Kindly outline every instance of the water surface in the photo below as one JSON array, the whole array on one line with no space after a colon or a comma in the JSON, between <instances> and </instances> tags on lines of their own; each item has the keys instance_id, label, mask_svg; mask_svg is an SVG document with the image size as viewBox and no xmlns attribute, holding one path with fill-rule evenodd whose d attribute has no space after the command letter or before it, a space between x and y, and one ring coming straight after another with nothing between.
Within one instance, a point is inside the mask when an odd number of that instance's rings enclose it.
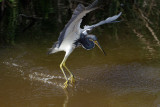
<instances>
[{"instance_id":1,"label":"water surface","mask_svg":"<svg viewBox=\"0 0 160 107\"><path fill-rule=\"evenodd\" d=\"M46 55L47 51L47 48L51 47L52 42L43 42L39 41L38 43L32 42L25 42L19 43L13 47L6 47L0 49L0 85L1 83L0 92L0 107L160 107L160 68L158 46L152 46L149 48L138 40L128 40L108 41L104 39L99 40L107 54L105 57L97 47L92 50L87 51L82 48L78 48L72 53L67 62L67 65L75 76L76 80L75 86L70 84L67 90L64 90L62 87L65 80L60 70L59 66L64 56L64 52L57 53L52 55ZM67 74L68 78L70 76Z\"/></svg>"}]
</instances>

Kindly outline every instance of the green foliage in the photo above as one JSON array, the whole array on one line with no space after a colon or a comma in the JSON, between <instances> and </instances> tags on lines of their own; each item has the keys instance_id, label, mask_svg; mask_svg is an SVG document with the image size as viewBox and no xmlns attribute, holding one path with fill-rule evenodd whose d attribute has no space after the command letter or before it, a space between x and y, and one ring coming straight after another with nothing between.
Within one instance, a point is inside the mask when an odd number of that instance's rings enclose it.
<instances>
[{"instance_id":1,"label":"green foliage","mask_svg":"<svg viewBox=\"0 0 160 107\"><path fill-rule=\"evenodd\" d=\"M1 29L0 34L2 34L2 36L0 36L0 41L1 43L5 41L9 44L14 44L15 39L18 38L19 35L23 36L22 34L28 31L35 32L60 32L60 31L68 21L69 20L71 16L73 11L79 3L83 3L84 5L88 5L89 2L90 4L93 0L70 1L68 0L7 0L7 1L5 5L6 6L4 9L2 3L0 7L6 11L2 10L1 10L3 14L2 13L0 25ZM109 29L113 32L109 32L114 36L112 37L117 39L120 38L118 34L119 32L120 34L119 29L123 29L123 26L129 26L127 30L133 31L133 29L139 30L146 29L148 30L145 25L146 23L141 14L140 12L141 10L143 14L151 23L147 22L152 29L157 35L159 32L160 20L159 10L160 4L159 0L107 0L103 0L103 1L100 5L100 9L95 12L93 12L86 16L82 24L84 25L84 23L90 24L103 20L107 17L114 15L120 12L121 11L123 13L121 17L122 23L118 24L111 24L107 26L103 27L100 28L105 29ZM40 19L34 19L34 20L23 17L20 17L19 14L25 14L26 16L35 17L42 18ZM0 0L1 3L2 1L3 0ZM99 29L100 33L101 29ZM23 30L26 29L25 31Z\"/></svg>"}]
</instances>

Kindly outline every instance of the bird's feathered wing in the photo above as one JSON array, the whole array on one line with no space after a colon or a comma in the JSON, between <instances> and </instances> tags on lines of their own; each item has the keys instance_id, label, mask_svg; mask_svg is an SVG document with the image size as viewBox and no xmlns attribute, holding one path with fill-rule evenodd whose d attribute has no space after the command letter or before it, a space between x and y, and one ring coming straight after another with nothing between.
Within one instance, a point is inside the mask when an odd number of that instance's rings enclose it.
<instances>
[{"instance_id":1,"label":"bird's feathered wing","mask_svg":"<svg viewBox=\"0 0 160 107\"><path fill-rule=\"evenodd\" d=\"M84 30L90 29L91 30L94 28L104 24L109 23L120 22L115 20L117 19L121 16L122 12L119 13L119 14L108 18L105 20L99 22L99 23L89 26L84 26Z\"/></svg>"},{"instance_id":2,"label":"bird's feathered wing","mask_svg":"<svg viewBox=\"0 0 160 107\"><path fill-rule=\"evenodd\" d=\"M71 18L67 24L66 24L64 28L60 34L59 39L58 37L59 46L60 48L61 43L65 40L66 36L67 38L71 38L71 40L75 40L79 38L80 36L76 34L79 32L80 26L82 19L85 15L91 11L96 9L96 5L98 4L98 0L95 0L92 4L87 7L85 7L81 4L78 5L76 9L75 9ZM74 37L73 34L70 33L75 33Z\"/></svg>"}]
</instances>

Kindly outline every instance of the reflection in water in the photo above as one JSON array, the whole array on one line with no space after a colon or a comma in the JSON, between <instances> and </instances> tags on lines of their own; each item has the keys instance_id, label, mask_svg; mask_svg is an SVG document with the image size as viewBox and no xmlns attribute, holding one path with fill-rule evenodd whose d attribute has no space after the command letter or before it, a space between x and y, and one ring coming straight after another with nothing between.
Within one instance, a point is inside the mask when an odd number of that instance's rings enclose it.
<instances>
[{"instance_id":1,"label":"reflection in water","mask_svg":"<svg viewBox=\"0 0 160 107\"><path fill-rule=\"evenodd\" d=\"M154 104L154 107L160 107L160 92L156 93L156 98L153 104Z\"/></svg>"},{"instance_id":2,"label":"reflection in water","mask_svg":"<svg viewBox=\"0 0 160 107\"><path fill-rule=\"evenodd\" d=\"M68 91L65 89L64 88L64 92L66 96L66 97L63 104L63 107L67 107L67 106L69 99Z\"/></svg>"},{"instance_id":3,"label":"reflection in water","mask_svg":"<svg viewBox=\"0 0 160 107\"><path fill-rule=\"evenodd\" d=\"M149 54L145 56L148 56L148 59L152 59L152 57L153 57L155 52L154 48L152 48L150 43L148 43L150 42L146 40L144 35L143 35L139 33L134 29L133 31L136 35L142 42L143 43L147 46L144 46L144 49L148 50L149 53L147 53ZM158 42L159 44L159 39Z\"/></svg>"},{"instance_id":4,"label":"reflection in water","mask_svg":"<svg viewBox=\"0 0 160 107\"><path fill-rule=\"evenodd\" d=\"M69 85L68 90L63 90L62 86L65 80L62 73L60 72L59 65L62 57L63 59L63 54L59 53L52 56L45 56L46 47L37 45L27 46L23 45L15 47L14 49L7 49L1 50L0 57L0 67L1 65L0 74L0 85L1 83L0 92L1 96L0 105L2 107L20 107L63 107L80 107L84 106L93 107L109 107L115 107L119 106L126 107L158 107L160 104L160 76L159 57L153 52L152 58L148 59L148 52L147 52L141 48L137 48L136 46L121 43L121 46L119 47L108 44L109 49L108 50L108 56L103 56L96 48L91 51L86 51L80 48L75 51L68 61L72 72L74 73L76 78L76 82L75 86Z\"/></svg>"}]
</instances>

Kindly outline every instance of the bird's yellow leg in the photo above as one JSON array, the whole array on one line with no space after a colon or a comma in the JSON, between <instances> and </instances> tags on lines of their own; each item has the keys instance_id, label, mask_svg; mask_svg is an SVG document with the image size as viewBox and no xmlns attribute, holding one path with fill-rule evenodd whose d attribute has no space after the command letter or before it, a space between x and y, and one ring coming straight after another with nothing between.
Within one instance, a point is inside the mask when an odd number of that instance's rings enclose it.
<instances>
[{"instance_id":1,"label":"bird's yellow leg","mask_svg":"<svg viewBox=\"0 0 160 107\"><path fill-rule=\"evenodd\" d=\"M60 68L62 72L63 73L66 80L66 82L64 84L64 89L68 87L68 80L66 76L62 66L63 65L63 61L60 65Z\"/></svg>"},{"instance_id":2,"label":"bird's yellow leg","mask_svg":"<svg viewBox=\"0 0 160 107\"><path fill-rule=\"evenodd\" d=\"M75 83L74 75L70 72L70 71L66 66L64 61L63 65L67 71L68 71L70 75L70 79L68 79L72 82L70 83Z\"/></svg>"}]
</instances>

